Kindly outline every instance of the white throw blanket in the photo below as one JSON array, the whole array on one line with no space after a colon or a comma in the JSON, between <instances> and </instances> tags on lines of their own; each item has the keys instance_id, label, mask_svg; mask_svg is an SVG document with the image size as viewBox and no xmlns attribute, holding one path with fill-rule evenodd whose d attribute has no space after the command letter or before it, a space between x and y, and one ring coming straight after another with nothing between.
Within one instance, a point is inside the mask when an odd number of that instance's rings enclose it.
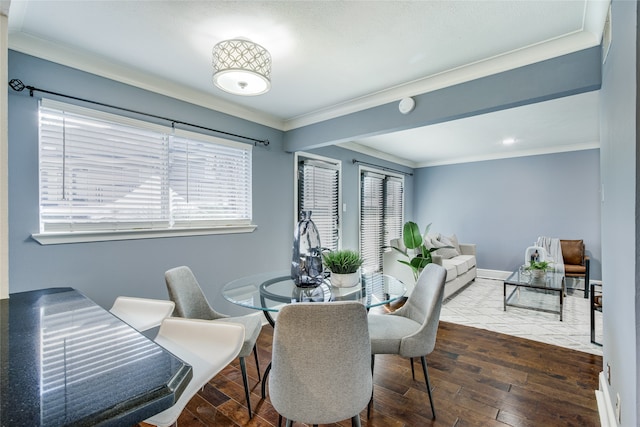
<instances>
[{"instance_id":1,"label":"white throw blanket","mask_svg":"<svg viewBox=\"0 0 640 427\"><path fill-rule=\"evenodd\" d=\"M564 274L564 264L560 242L560 238L553 238L540 236L536 241L536 245L544 248L546 252L547 256L547 260L551 263L554 268L556 272Z\"/></svg>"}]
</instances>

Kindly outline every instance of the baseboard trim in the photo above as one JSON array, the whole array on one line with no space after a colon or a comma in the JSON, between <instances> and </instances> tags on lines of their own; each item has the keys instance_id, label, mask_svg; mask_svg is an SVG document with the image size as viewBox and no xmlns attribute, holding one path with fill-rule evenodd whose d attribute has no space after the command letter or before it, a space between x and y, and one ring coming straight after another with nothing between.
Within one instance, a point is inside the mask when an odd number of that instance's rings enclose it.
<instances>
[{"instance_id":1,"label":"baseboard trim","mask_svg":"<svg viewBox=\"0 0 640 427\"><path fill-rule=\"evenodd\" d=\"M599 390L595 390L596 399L597 403L599 416L602 427L616 427L618 424L616 420L615 413L609 393L609 389L607 385L604 372L600 372L599 377Z\"/></svg>"},{"instance_id":2,"label":"baseboard trim","mask_svg":"<svg viewBox=\"0 0 640 427\"><path fill-rule=\"evenodd\" d=\"M496 270L482 269L477 269L477 277L481 278L497 280L505 280L513 272L507 271Z\"/></svg>"}]
</instances>

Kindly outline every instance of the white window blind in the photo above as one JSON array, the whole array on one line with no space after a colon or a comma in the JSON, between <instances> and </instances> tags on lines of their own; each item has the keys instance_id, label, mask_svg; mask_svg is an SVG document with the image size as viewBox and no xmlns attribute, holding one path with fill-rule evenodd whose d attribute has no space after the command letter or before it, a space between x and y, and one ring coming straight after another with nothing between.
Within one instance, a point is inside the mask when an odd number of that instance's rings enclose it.
<instances>
[{"instance_id":1,"label":"white window blind","mask_svg":"<svg viewBox=\"0 0 640 427\"><path fill-rule=\"evenodd\" d=\"M339 228L340 224L339 209L340 200L339 193L339 177L340 165L323 161L308 159L300 159L298 166L298 219L300 211L312 211L311 218L318 230L322 247L334 250L338 249L339 239Z\"/></svg>"},{"instance_id":2,"label":"white window blind","mask_svg":"<svg viewBox=\"0 0 640 427\"><path fill-rule=\"evenodd\" d=\"M401 237L403 224L403 189L404 183L403 178L383 174L385 173L366 170L361 170L360 209L360 250L364 260L363 269L367 272L382 272L382 261L383 247L389 245L390 240Z\"/></svg>"},{"instance_id":3,"label":"white window blind","mask_svg":"<svg viewBox=\"0 0 640 427\"><path fill-rule=\"evenodd\" d=\"M171 139L170 174L171 204L175 226L181 227L225 224L230 222L250 224L252 210L251 197L251 151L242 146L224 144L220 142L216 144L196 139L198 135L175 131L178 136Z\"/></svg>"},{"instance_id":4,"label":"white window blind","mask_svg":"<svg viewBox=\"0 0 640 427\"><path fill-rule=\"evenodd\" d=\"M251 146L195 133L174 130L167 127L49 100L43 100L40 107L39 163L40 167L40 232L105 231L138 230L204 227L208 226L250 224L251 217Z\"/></svg>"},{"instance_id":5,"label":"white window blind","mask_svg":"<svg viewBox=\"0 0 640 427\"><path fill-rule=\"evenodd\" d=\"M384 245L389 246L391 240L402 237L402 232L404 223L403 216L404 207L403 203L404 199L404 182L403 178L392 176L386 176L384 182L384 189L383 193L384 197Z\"/></svg>"}]
</instances>

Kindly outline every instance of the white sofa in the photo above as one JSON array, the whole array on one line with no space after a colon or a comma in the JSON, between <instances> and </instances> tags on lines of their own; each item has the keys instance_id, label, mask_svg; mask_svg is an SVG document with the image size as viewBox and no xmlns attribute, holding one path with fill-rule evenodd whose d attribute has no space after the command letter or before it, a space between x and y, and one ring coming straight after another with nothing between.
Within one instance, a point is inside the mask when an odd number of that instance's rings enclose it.
<instances>
[{"instance_id":1,"label":"white sofa","mask_svg":"<svg viewBox=\"0 0 640 427\"><path fill-rule=\"evenodd\" d=\"M454 241L454 250L448 249L449 250L440 249L432 253L433 262L442 266L447 270L444 294L444 298L447 298L468 284L475 280L477 275L476 258L476 245L467 243L458 243L453 235ZM389 250L383 253L383 272L396 278L403 282L407 287L407 296L410 295L415 285L415 281L412 269L408 266L397 261L408 259L396 250ZM440 245L452 243L445 237L441 243L439 239L445 236L435 235L428 236L432 241L435 239ZM391 245L404 249L404 246L401 239L395 239L391 241ZM427 246L431 246L434 242L429 242Z\"/></svg>"}]
</instances>

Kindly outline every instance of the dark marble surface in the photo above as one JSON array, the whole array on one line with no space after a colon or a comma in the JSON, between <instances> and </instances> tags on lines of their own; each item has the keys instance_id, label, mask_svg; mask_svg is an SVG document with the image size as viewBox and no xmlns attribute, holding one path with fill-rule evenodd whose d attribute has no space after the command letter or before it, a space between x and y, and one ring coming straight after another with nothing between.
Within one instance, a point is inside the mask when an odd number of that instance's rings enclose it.
<instances>
[{"instance_id":1,"label":"dark marble surface","mask_svg":"<svg viewBox=\"0 0 640 427\"><path fill-rule=\"evenodd\" d=\"M0 301L0 426L128 426L143 420L173 405L192 376L192 368L72 288L52 288L35 291L11 294L9 299Z\"/></svg>"}]
</instances>

